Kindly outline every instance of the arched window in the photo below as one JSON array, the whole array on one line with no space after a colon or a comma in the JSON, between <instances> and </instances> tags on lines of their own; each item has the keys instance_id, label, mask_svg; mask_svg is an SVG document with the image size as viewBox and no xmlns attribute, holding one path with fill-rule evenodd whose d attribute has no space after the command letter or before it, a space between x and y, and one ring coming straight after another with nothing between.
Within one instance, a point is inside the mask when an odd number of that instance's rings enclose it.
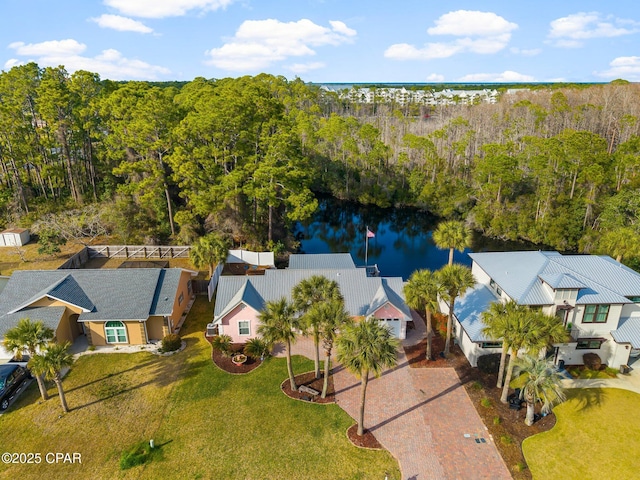
<instances>
[{"instance_id":1,"label":"arched window","mask_svg":"<svg viewBox=\"0 0 640 480\"><path fill-rule=\"evenodd\" d=\"M123 322L117 321L110 321L105 323L105 334L107 343L127 343L126 328Z\"/></svg>"}]
</instances>

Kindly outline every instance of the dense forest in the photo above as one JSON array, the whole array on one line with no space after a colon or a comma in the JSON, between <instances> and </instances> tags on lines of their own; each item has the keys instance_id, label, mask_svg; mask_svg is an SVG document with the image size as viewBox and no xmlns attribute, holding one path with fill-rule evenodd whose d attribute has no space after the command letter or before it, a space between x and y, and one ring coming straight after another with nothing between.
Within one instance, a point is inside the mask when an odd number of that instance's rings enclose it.
<instances>
[{"instance_id":1,"label":"dense forest","mask_svg":"<svg viewBox=\"0 0 640 480\"><path fill-rule=\"evenodd\" d=\"M491 236L526 240L565 251L604 252L633 264L640 255L640 86L621 81L587 87L541 88L501 94L497 104L430 106L388 102L352 103L314 85L269 75L213 80L198 78L186 83L111 82L85 70L70 74L62 67L43 69L32 63L0 73L0 227L15 225L33 227L49 235L61 216L76 219L88 230L101 229L124 242L190 242L207 231L225 232L236 243L255 248L286 240L292 222L308 219L316 211L318 193L380 206L414 206L444 218L465 219L470 226Z\"/></svg>"}]
</instances>

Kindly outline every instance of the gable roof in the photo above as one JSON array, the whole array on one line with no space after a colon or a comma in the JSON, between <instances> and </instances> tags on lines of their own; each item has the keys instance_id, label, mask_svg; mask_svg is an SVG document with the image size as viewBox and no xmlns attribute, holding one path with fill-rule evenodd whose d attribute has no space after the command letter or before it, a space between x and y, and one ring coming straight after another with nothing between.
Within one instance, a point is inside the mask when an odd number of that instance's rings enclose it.
<instances>
[{"instance_id":1,"label":"gable roof","mask_svg":"<svg viewBox=\"0 0 640 480\"><path fill-rule=\"evenodd\" d=\"M632 316L621 320L620 324L617 330L611 331L611 335L617 343L630 343L633 349L640 349L640 316Z\"/></svg>"},{"instance_id":2,"label":"gable roof","mask_svg":"<svg viewBox=\"0 0 640 480\"><path fill-rule=\"evenodd\" d=\"M527 251L523 252L508 252L472 253L468 255L510 297L520 304L529 305L542 305L555 303L550 293L542 285L543 281L553 288L564 288L579 289L576 304L618 304L633 303L626 297L640 295L640 274L606 256L582 255L562 255L557 252Z\"/></svg>"},{"instance_id":3,"label":"gable roof","mask_svg":"<svg viewBox=\"0 0 640 480\"><path fill-rule=\"evenodd\" d=\"M266 302L285 298L290 301L293 287L301 281L314 275L321 275L336 281L345 300L345 308L351 316L366 316L375 307L374 311L382 305L381 301L387 301L400 310L407 320L411 319L410 312L403 299L403 282L401 277L368 277L365 269L358 268L342 269L305 269L291 269L266 270L264 276L221 276L219 280L214 311L214 322L218 322L240 303L244 303L259 311Z\"/></svg>"},{"instance_id":4,"label":"gable roof","mask_svg":"<svg viewBox=\"0 0 640 480\"><path fill-rule=\"evenodd\" d=\"M289 258L289 269L346 269L357 268L350 253L334 253L332 254L292 254Z\"/></svg>"},{"instance_id":5,"label":"gable roof","mask_svg":"<svg viewBox=\"0 0 640 480\"><path fill-rule=\"evenodd\" d=\"M482 320L482 313L488 309L490 304L498 299L495 295L486 285L480 284L476 284L474 289L467 291L464 296L457 299L454 308L454 313L459 322L473 342L493 341L495 340L485 336L481 330L486 326Z\"/></svg>"},{"instance_id":6,"label":"gable roof","mask_svg":"<svg viewBox=\"0 0 640 480\"><path fill-rule=\"evenodd\" d=\"M43 298L51 298L82 308L78 321L145 320L151 315L168 315L172 313L182 269L81 269L79 270L25 271L15 271L0 294L0 333L13 326L18 319L27 316L50 323L52 328L56 328L65 307L29 307L36 301Z\"/></svg>"}]
</instances>

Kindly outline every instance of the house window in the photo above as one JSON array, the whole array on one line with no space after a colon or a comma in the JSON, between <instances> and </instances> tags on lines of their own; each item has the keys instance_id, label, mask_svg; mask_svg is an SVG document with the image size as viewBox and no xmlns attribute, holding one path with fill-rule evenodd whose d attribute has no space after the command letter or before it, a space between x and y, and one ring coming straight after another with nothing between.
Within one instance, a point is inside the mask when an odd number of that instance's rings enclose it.
<instances>
[{"instance_id":1,"label":"house window","mask_svg":"<svg viewBox=\"0 0 640 480\"><path fill-rule=\"evenodd\" d=\"M490 281L490 286L491 288L495 288L496 283L495 282L492 278Z\"/></svg>"},{"instance_id":2,"label":"house window","mask_svg":"<svg viewBox=\"0 0 640 480\"><path fill-rule=\"evenodd\" d=\"M577 342L576 349L600 349L600 348L602 344L605 340L601 339L579 339Z\"/></svg>"},{"instance_id":3,"label":"house window","mask_svg":"<svg viewBox=\"0 0 640 480\"><path fill-rule=\"evenodd\" d=\"M242 336L250 335L250 321L244 320L242 320L238 322L239 330L239 335L244 335Z\"/></svg>"},{"instance_id":4,"label":"house window","mask_svg":"<svg viewBox=\"0 0 640 480\"><path fill-rule=\"evenodd\" d=\"M110 321L105 324L105 334L107 343L127 343L126 328L123 322L117 321Z\"/></svg>"},{"instance_id":5,"label":"house window","mask_svg":"<svg viewBox=\"0 0 640 480\"><path fill-rule=\"evenodd\" d=\"M502 289L500 287L496 287L496 292L498 296L501 296L502 294Z\"/></svg>"},{"instance_id":6,"label":"house window","mask_svg":"<svg viewBox=\"0 0 640 480\"><path fill-rule=\"evenodd\" d=\"M610 305L585 305L585 309L583 318L582 323L606 323Z\"/></svg>"},{"instance_id":7,"label":"house window","mask_svg":"<svg viewBox=\"0 0 640 480\"><path fill-rule=\"evenodd\" d=\"M640 303L640 296L631 296L627 297L629 300L635 303Z\"/></svg>"},{"instance_id":8,"label":"house window","mask_svg":"<svg viewBox=\"0 0 640 480\"><path fill-rule=\"evenodd\" d=\"M481 344L481 348L501 348L502 346L502 342L482 342Z\"/></svg>"},{"instance_id":9,"label":"house window","mask_svg":"<svg viewBox=\"0 0 640 480\"><path fill-rule=\"evenodd\" d=\"M192 282L190 279L187 283L189 297L193 295L193 289Z\"/></svg>"},{"instance_id":10,"label":"house window","mask_svg":"<svg viewBox=\"0 0 640 480\"><path fill-rule=\"evenodd\" d=\"M178 300L179 305L180 307L183 302L184 298L184 294L185 293L181 292L178 299Z\"/></svg>"}]
</instances>

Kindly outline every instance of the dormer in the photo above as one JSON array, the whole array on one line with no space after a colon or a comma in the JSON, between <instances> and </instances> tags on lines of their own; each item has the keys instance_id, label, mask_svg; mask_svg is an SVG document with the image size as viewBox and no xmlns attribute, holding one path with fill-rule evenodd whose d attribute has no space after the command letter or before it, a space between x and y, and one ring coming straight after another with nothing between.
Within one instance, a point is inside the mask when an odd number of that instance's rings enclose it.
<instances>
[{"instance_id":1,"label":"dormer","mask_svg":"<svg viewBox=\"0 0 640 480\"><path fill-rule=\"evenodd\" d=\"M545 290L549 295L555 304L566 304L575 306L579 291L581 289L587 288L586 285L571 275L566 273L543 273L538 276Z\"/></svg>"}]
</instances>

